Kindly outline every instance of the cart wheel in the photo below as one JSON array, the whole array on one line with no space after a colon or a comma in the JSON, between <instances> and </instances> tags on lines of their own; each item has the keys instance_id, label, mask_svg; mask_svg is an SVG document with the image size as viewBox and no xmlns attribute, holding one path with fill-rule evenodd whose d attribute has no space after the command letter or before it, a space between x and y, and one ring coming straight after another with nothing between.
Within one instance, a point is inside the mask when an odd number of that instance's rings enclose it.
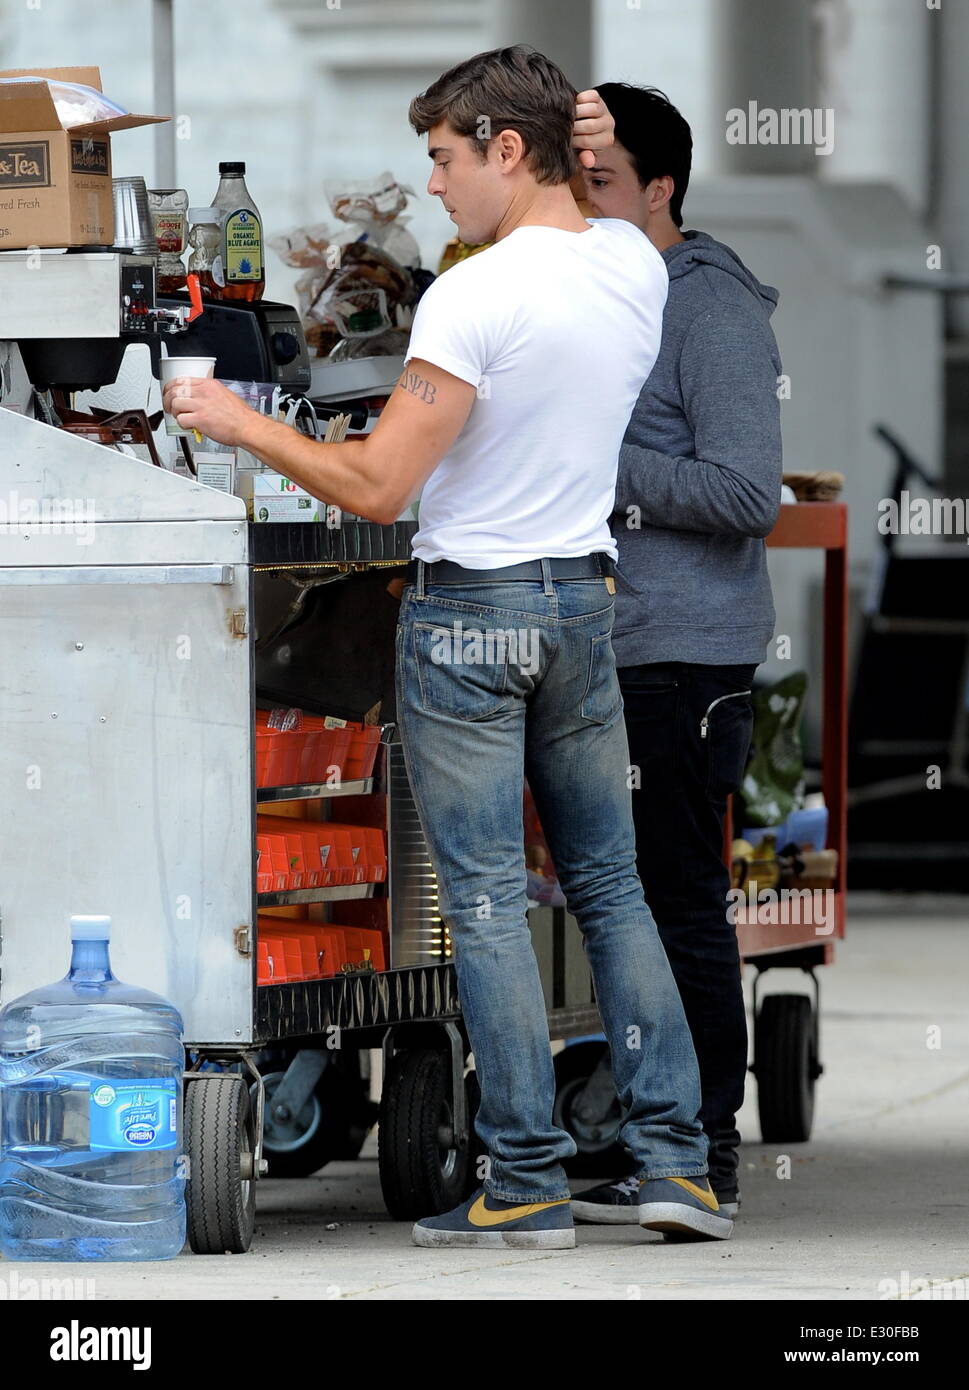
<instances>
[{"instance_id":1,"label":"cart wheel","mask_svg":"<svg viewBox=\"0 0 969 1390\"><path fill-rule=\"evenodd\" d=\"M764 998L755 1022L754 1071L757 1081L760 1124L763 1142L803 1142L809 1139L813 1123L815 1083L819 1074L817 1015L808 996L794 994L771 994Z\"/></svg>"},{"instance_id":2,"label":"cart wheel","mask_svg":"<svg viewBox=\"0 0 969 1390\"><path fill-rule=\"evenodd\" d=\"M338 1063L330 1063L299 1115L282 1122L273 1112L273 1097L285 1074L285 1067L264 1073L265 1098L263 1154L268 1163L267 1176L274 1178L302 1178L315 1173L331 1161L356 1159L376 1118L376 1107L364 1095L360 1077L347 1074ZM256 1086L254 1082L249 1092L254 1105Z\"/></svg>"},{"instance_id":3,"label":"cart wheel","mask_svg":"<svg viewBox=\"0 0 969 1390\"><path fill-rule=\"evenodd\" d=\"M255 1128L248 1088L240 1075L211 1075L188 1082L185 1095L185 1128L190 1165L186 1194L188 1235L192 1251L201 1254L244 1253L249 1249L253 1233L255 1210L255 1183L251 1175L255 1144Z\"/></svg>"},{"instance_id":4,"label":"cart wheel","mask_svg":"<svg viewBox=\"0 0 969 1390\"><path fill-rule=\"evenodd\" d=\"M448 1211L465 1199L469 1164L469 1145L459 1149L454 1135L449 1054L440 1049L416 1048L394 1054L385 1074L379 1115L378 1154L381 1187L388 1212L395 1220L407 1220Z\"/></svg>"},{"instance_id":5,"label":"cart wheel","mask_svg":"<svg viewBox=\"0 0 969 1390\"><path fill-rule=\"evenodd\" d=\"M588 1080L598 1065L607 1046L606 1042L585 1042L566 1047L554 1057L556 1090L552 1122L572 1135L578 1147L577 1155L563 1161L565 1172L574 1177L622 1177L634 1171L634 1163L629 1153L618 1141L617 1136L622 1123L622 1111L617 1095L603 1121L593 1126L576 1114L576 1104Z\"/></svg>"}]
</instances>

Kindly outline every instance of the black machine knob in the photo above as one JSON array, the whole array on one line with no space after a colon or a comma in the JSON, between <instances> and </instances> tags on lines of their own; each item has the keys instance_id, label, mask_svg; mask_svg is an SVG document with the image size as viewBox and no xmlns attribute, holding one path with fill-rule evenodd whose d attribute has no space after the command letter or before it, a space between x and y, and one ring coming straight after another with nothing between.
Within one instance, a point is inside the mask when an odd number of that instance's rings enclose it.
<instances>
[{"instance_id":1,"label":"black machine knob","mask_svg":"<svg viewBox=\"0 0 969 1390\"><path fill-rule=\"evenodd\" d=\"M279 363L284 365L293 361L300 354L300 344L298 339L292 332L278 331L271 334L271 344L274 357Z\"/></svg>"}]
</instances>

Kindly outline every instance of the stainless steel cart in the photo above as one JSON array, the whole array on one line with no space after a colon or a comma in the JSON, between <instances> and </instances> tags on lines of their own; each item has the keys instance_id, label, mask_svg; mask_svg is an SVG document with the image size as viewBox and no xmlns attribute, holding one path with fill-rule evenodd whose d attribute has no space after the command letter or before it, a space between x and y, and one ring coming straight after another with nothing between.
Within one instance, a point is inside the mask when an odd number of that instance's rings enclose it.
<instances>
[{"instance_id":1,"label":"stainless steel cart","mask_svg":"<svg viewBox=\"0 0 969 1390\"><path fill-rule=\"evenodd\" d=\"M313 1171L329 1158L353 1156L374 1117L368 1099L367 1049L384 1049L379 1168L387 1207L399 1219L454 1205L477 1181L473 1115L476 1089L436 887L386 701L392 701L393 600L384 593L388 577L409 558L413 524L250 525L241 500L8 411L0 411L0 666L0 804L6 847L0 902L0 999L7 1000L48 980L66 961L70 913L109 913L114 921L113 965L119 976L155 989L176 1003L185 1018L189 1233L194 1250L219 1253L249 1248L259 1176ZM260 800L313 801L325 815L385 826L388 842L387 884L297 890L268 897L256 892L255 821ZM381 699L382 739L372 778L356 784L255 789L254 734L257 689L266 699L356 718ZM386 928L390 968L295 983L257 984L255 934L260 905L336 901L342 914ZM578 929L562 908L538 908L529 914L555 1038L587 1033L600 1027Z\"/></svg>"}]
</instances>

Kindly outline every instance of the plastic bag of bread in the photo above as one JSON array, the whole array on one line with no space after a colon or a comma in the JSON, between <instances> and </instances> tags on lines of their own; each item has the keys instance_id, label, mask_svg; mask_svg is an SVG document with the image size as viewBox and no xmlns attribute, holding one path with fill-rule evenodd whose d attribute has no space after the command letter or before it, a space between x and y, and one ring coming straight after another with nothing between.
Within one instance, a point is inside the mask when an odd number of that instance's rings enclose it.
<instances>
[{"instance_id":1,"label":"plastic bag of bread","mask_svg":"<svg viewBox=\"0 0 969 1390\"><path fill-rule=\"evenodd\" d=\"M267 243L288 266L305 269L326 267L330 269L339 264L340 255L339 248L333 245L328 225L321 223L306 228L298 227L269 238Z\"/></svg>"},{"instance_id":2,"label":"plastic bag of bread","mask_svg":"<svg viewBox=\"0 0 969 1390\"><path fill-rule=\"evenodd\" d=\"M367 243L378 247L403 267L421 267L420 252L416 241L405 225L410 219L401 215L407 207L407 198L413 196L413 189L399 183L388 170L378 175L364 180L332 179L324 181L324 189L335 217L348 226L350 238L355 241L365 233Z\"/></svg>"},{"instance_id":3,"label":"plastic bag of bread","mask_svg":"<svg viewBox=\"0 0 969 1390\"><path fill-rule=\"evenodd\" d=\"M335 326L342 337L370 336L398 326L399 312L416 302L417 290L411 273L367 240L344 245L340 266L323 281L306 312L310 321Z\"/></svg>"},{"instance_id":4,"label":"plastic bag of bread","mask_svg":"<svg viewBox=\"0 0 969 1390\"><path fill-rule=\"evenodd\" d=\"M298 227L269 238L267 242L285 264L304 271L294 284L299 314L305 325L311 305L318 297L333 271L341 265L342 247L331 240L328 227L321 223L306 228Z\"/></svg>"}]
</instances>

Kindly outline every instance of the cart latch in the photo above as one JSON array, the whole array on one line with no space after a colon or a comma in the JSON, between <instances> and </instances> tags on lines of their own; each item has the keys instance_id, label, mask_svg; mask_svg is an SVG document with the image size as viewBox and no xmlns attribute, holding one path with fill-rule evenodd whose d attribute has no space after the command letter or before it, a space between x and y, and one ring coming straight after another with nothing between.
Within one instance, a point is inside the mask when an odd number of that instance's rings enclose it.
<instances>
[{"instance_id":1,"label":"cart latch","mask_svg":"<svg viewBox=\"0 0 969 1390\"><path fill-rule=\"evenodd\" d=\"M232 636L240 638L246 637L249 631L248 612L246 609L238 609L229 611L229 622L230 632Z\"/></svg>"},{"instance_id":2,"label":"cart latch","mask_svg":"<svg viewBox=\"0 0 969 1390\"><path fill-rule=\"evenodd\" d=\"M251 928L248 924L237 926L234 931L234 939L236 948L239 954L245 957L251 956Z\"/></svg>"}]
</instances>

